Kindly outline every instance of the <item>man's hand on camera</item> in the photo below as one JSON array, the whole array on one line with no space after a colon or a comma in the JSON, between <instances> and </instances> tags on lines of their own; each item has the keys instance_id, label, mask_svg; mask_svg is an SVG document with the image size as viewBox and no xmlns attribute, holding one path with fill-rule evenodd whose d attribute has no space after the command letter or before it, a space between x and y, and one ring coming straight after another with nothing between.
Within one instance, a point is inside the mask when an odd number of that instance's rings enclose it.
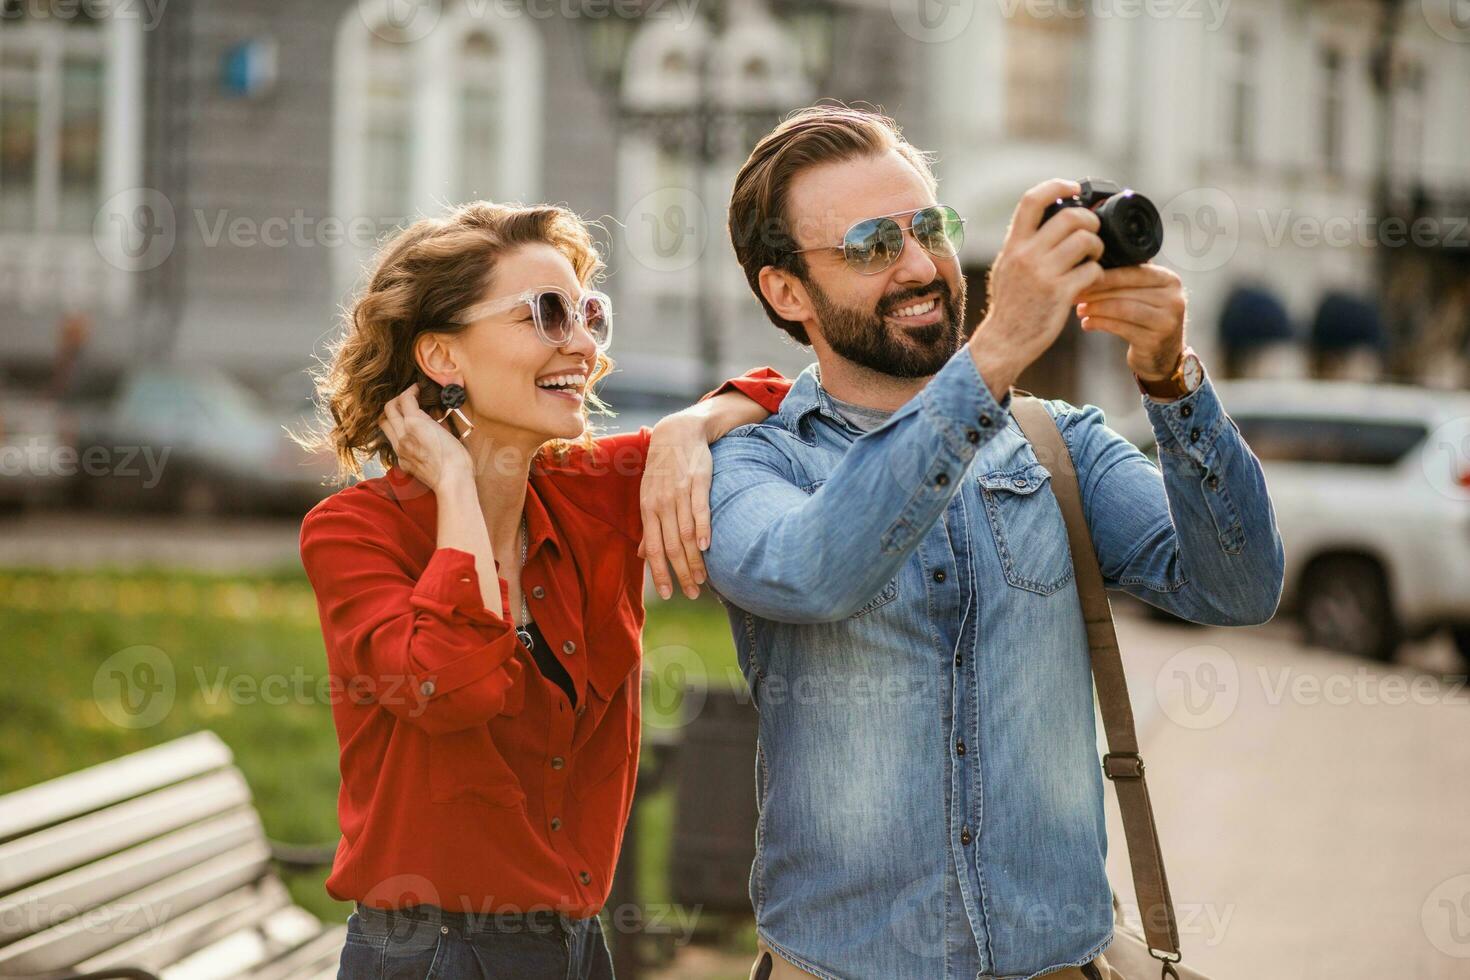
<instances>
[{"instance_id":1,"label":"man's hand on camera","mask_svg":"<svg viewBox=\"0 0 1470 980\"><path fill-rule=\"evenodd\" d=\"M1081 186L1075 181L1056 179L1041 183L1027 191L1016 208L1001 249L988 277L988 313L968 343L980 375L997 400L1002 399L1021 372L1050 347L1068 321L1070 309L1079 297L1103 280L1103 271L1098 263L1105 247L1097 233L1101 224L1096 214L1084 208L1067 208L1042 223L1044 209L1057 199L1078 194Z\"/></svg>"},{"instance_id":2,"label":"man's hand on camera","mask_svg":"<svg viewBox=\"0 0 1470 980\"><path fill-rule=\"evenodd\" d=\"M1119 336L1128 343L1127 362L1132 371L1144 380L1159 380L1173 374L1183 350L1186 313L1186 295L1180 277L1171 270L1151 263L1105 270L1099 282L1078 298L1077 312L1084 330L1099 330Z\"/></svg>"}]
</instances>

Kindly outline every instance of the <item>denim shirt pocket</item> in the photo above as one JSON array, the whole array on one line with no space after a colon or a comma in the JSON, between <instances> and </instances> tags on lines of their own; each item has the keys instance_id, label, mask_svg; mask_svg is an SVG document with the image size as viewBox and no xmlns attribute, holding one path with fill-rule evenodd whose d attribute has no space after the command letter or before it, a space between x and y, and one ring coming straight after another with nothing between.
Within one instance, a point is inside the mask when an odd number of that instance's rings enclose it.
<instances>
[{"instance_id":1,"label":"denim shirt pocket","mask_svg":"<svg viewBox=\"0 0 1470 980\"><path fill-rule=\"evenodd\" d=\"M1050 474L1040 462L1028 462L1002 470L978 475L987 515L1004 575L1011 586L1045 595L1056 593L1073 577L1073 569L1064 519L1053 494L1040 492L1050 479Z\"/></svg>"}]
</instances>

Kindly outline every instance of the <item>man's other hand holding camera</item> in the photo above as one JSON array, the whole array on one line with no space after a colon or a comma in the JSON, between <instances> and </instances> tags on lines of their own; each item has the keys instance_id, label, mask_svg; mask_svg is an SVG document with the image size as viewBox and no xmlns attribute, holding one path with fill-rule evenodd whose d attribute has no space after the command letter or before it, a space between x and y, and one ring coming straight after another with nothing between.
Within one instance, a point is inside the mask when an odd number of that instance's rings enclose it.
<instances>
[{"instance_id":1,"label":"man's other hand holding camera","mask_svg":"<svg viewBox=\"0 0 1470 980\"><path fill-rule=\"evenodd\" d=\"M1064 207L1047 216L1048 209L1061 199L1081 193L1081 183L1056 178L1027 190L1016 208L1000 252L989 274L987 314L968 343L978 370L995 397L1003 397L1022 372L1054 344L1074 306L1085 330L1102 330L1128 341L1127 363L1133 372L1147 381L1171 376L1184 349L1185 291L1177 273L1149 263L1104 269L1100 261L1105 249L1099 216L1088 207Z\"/></svg>"}]
</instances>

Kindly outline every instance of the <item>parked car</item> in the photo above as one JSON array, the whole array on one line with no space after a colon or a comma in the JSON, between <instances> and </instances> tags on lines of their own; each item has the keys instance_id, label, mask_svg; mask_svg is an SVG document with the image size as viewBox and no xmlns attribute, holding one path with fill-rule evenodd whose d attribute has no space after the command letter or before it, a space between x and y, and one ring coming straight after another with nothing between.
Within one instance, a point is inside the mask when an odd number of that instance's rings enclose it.
<instances>
[{"instance_id":1,"label":"parked car","mask_svg":"<svg viewBox=\"0 0 1470 980\"><path fill-rule=\"evenodd\" d=\"M202 514L229 512L302 512L334 489L323 484L333 461L308 454L288 438L283 426L299 421L298 405L278 412L270 409L249 389L216 367L142 367L123 376L113 397L91 409L82 428L81 444L97 463L86 473L87 499L94 505L110 509L136 507Z\"/></svg>"},{"instance_id":2,"label":"parked car","mask_svg":"<svg viewBox=\"0 0 1470 980\"><path fill-rule=\"evenodd\" d=\"M1281 610L1299 616L1309 643L1380 660L1391 660L1400 643L1447 627L1461 654L1470 660L1470 393L1361 382L1252 380L1214 383L1227 412L1263 466L1285 550L1286 568ZM1135 442L1152 454L1151 435Z\"/></svg>"}]
</instances>

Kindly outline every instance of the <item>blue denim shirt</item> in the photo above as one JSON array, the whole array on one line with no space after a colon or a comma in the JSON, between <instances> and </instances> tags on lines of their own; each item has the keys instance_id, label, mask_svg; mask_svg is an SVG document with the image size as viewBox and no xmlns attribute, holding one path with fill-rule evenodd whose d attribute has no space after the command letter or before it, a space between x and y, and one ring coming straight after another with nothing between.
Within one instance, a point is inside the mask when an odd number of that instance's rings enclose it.
<instances>
[{"instance_id":1,"label":"blue denim shirt","mask_svg":"<svg viewBox=\"0 0 1470 980\"><path fill-rule=\"evenodd\" d=\"M756 777L760 813L750 887L759 932L774 949L817 976L848 979L1033 977L1095 957L1112 939L1111 891L1103 868L1107 845L1088 649L1065 528L1047 473L1009 413L1010 394L997 404L965 348L882 426L863 435L835 413L812 365L801 374L776 416L735 430L715 445L709 581L726 602L742 667L760 714ZM1162 470L1107 425L1098 407L1048 400L1076 464L1087 517L1106 583L1197 623L1255 625L1273 616L1282 585L1283 553L1262 471L1207 380L1198 390L1171 403L1144 402L1161 450Z\"/></svg>"}]
</instances>

